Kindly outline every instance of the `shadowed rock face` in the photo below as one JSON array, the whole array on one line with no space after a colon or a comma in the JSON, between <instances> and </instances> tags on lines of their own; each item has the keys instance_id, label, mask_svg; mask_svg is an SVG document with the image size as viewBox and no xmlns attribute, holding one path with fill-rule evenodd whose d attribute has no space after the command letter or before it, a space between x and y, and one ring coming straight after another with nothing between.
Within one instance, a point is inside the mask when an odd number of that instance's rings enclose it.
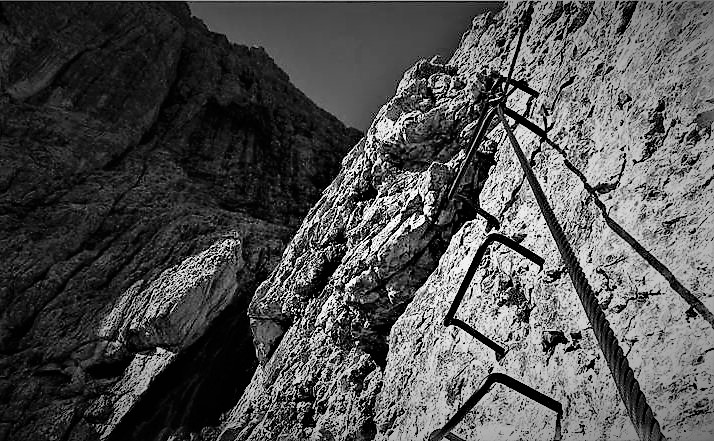
<instances>
[{"instance_id":1,"label":"shadowed rock face","mask_svg":"<svg viewBox=\"0 0 714 441\"><path fill-rule=\"evenodd\" d=\"M475 252L486 236L487 223L470 215L462 199L448 206L430 231L426 227L471 135L477 114L469 109L483 79L483 69L506 73L518 36L518 21L528 5L508 4L500 14L477 17L447 65L422 61L406 73L394 97L381 109L364 139L345 158L342 171L308 215L271 276L257 290L248 310L261 364L239 402L224 420L220 440L402 441L423 440L452 417L492 371L507 374L562 403L564 439L637 439L591 328L523 174L501 128L490 131L486 147L496 165L475 161L480 173L468 172L462 191L468 198L480 193L481 206L500 220L502 232L546 259L543 270L504 246L490 246L456 316L508 349L501 362L490 349L459 329L443 327L443 320ZM565 150L552 149L522 127L514 129L579 259L668 439L703 440L714 437L714 328L702 311L714 309L713 203L714 143L711 136L714 89L711 81L714 15L711 3L535 3L514 74L542 93L536 101L519 92L509 99L509 106L542 125L539 107L548 109L551 135ZM554 412L502 386L495 386L454 431L463 439L553 439ZM696 311L673 277L704 305Z\"/></svg>"},{"instance_id":2,"label":"shadowed rock face","mask_svg":"<svg viewBox=\"0 0 714 441\"><path fill-rule=\"evenodd\" d=\"M0 5L0 250L0 440L23 440L164 439L181 426L193 430L217 424L219 414L237 401L257 362L250 340L246 308L256 286L270 273L297 225L338 171L340 158L361 136L313 104L296 88L263 50L230 44L223 36L212 34L181 4L4 4Z\"/></svg>"}]
</instances>

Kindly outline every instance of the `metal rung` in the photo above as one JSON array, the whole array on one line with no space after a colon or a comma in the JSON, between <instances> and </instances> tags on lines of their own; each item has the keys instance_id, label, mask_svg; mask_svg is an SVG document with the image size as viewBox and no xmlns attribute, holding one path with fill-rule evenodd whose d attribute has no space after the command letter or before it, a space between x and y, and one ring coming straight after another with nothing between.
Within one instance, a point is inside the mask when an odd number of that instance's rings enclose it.
<instances>
[{"instance_id":1,"label":"metal rung","mask_svg":"<svg viewBox=\"0 0 714 441\"><path fill-rule=\"evenodd\" d=\"M491 225L495 229L500 229L500 223L496 217L487 212L482 208L477 206L476 211L476 212L484 218L487 222L487 228L488 230Z\"/></svg>"},{"instance_id":2,"label":"metal rung","mask_svg":"<svg viewBox=\"0 0 714 441\"><path fill-rule=\"evenodd\" d=\"M472 280L478 267L483 259L486 250L491 243L496 242L500 242L537 264L542 269L544 259L508 237L498 233L490 233L478 249L471 263L447 314L444 320L444 326L457 325L455 321L455 315ZM458 321L468 328L460 327L496 352L497 357L502 357L505 353L504 349L463 322Z\"/></svg>"},{"instance_id":3,"label":"metal rung","mask_svg":"<svg viewBox=\"0 0 714 441\"><path fill-rule=\"evenodd\" d=\"M520 124L527 128L532 132L541 138L547 138L547 134L545 131L529 120L508 107L503 106L502 109L505 114L513 119Z\"/></svg>"},{"instance_id":4,"label":"metal rung","mask_svg":"<svg viewBox=\"0 0 714 441\"><path fill-rule=\"evenodd\" d=\"M469 334L494 351L496 354L497 361L501 359L505 356L506 350L495 342L474 329L464 322L453 317L450 321L450 325L456 326L465 331Z\"/></svg>"},{"instance_id":5,"label":"metal rung","mask_svg":"<svg viewBox=\"0 0 714 441\"><path fill-rule=\"evenodd\" d=\"M538 98L539 96L539 92L529 87L525 81L519 80L515 80L511 79L509 84L520 90L534 97L534 98Z\"/></svg>"},{"instance_id":6,"label":"metal rung","mask_svg":"<svg viewBox=\"0 0 714 441\"><path fill-rule=\"evenodd\" d=\"M450 441L466 441L466 440L452 433L449 433L445 435L445 438Z\"/></svg>"},{"instance_id":7,"label":"metal rung","mask_svg":"<svg viewBox=\"0 0 714 441\"><path fill-rule=\"evenodd\" d=\"M556 412L557 416L556 420L555 429L554 441L560 441L562 436L561 433L561 419L563 411L561 403L549 397L519 381L507 375L500 373L491 373L471 397L458 409L456 413L442 428L432 432L427 441L439 441L444 438L449 439L450 433L481 400L495 383L499 383Z\"/></svg>"},{"instance_id":8,"label":"metal rung","mask_svg":"<svg viewBox=\"0 0 714 441\"><path fill-rule=\"evenodd\" d=\"M467 197L461 194L457 194L456 198L466 204L487 221L487 230L490 230L491 228L500 229L500 223L497 218L486 211L482 208L478 202L475 204L470 201Z\"/></svg>"}]
</instances>

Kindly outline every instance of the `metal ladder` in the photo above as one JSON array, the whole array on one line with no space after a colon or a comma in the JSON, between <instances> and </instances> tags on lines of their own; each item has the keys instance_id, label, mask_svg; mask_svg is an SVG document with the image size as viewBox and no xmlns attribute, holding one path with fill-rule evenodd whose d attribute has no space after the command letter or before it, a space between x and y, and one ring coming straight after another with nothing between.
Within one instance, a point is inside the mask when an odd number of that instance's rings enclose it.
<instances>
[{"instance_id":1,"label":"metal ladder","mask_svg":"<svg viewBox=\"0 0 714 441\"><path fill-rule=\"evenodd\" d=\"M539 94L524 82L511 79L515 64L528 23L522 20L520 35L507 77L499 76L482 101L477 133L446 195L442 200L429 225L430 229L445 206L457 196L457 191L468 167L476 154L494 118L498 117L498 125L502 125L511 144L553 237L586 313L632 423L642 441L659 441L665 439L628 362L566 237L527 159L506 119L506 115L552 145L546 131L506 106L507 99L517 88L537 99ZM490 373L471 397L464 403L444 426L430 434L428 441L438 441L445 438L454 441L466 441L451 432L479 402L495 383L499 383L556 412L555 441L561 440L561 420L563 412L562 404L504 373ZM542 267L544 259L503 234L493 233L488 235L478 249L444 320L444 326L455 326L463 330L495 352L498 361L506 356L506 349L455 316L471 281L490 244L500 242ZM477 196L476 211L487 220L489 226L494 225L498 230L498 220L480 208ZM548 128L544 115L544 127Z\"/></svg>"}]
</instances>

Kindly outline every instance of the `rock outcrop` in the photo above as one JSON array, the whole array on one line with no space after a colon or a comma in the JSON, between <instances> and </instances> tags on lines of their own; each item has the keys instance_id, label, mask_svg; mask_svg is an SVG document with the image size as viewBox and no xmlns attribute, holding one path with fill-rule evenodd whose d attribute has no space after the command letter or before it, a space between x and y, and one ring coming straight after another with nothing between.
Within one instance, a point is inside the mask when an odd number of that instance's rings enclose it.
<instances>
[{"instance_id":1,"label":"rock outcrop","mask_svg":"<svg viewBox=\"0 0 714 441\"><path fill-rule=\"evenodd\" d=\"M361 137L308 100L262 49L230 44L225 37L209 32L184 4L102 3L0 4L0 316L0 440L159 440L175 432L196 431L218 424L218 416L236 402L257 365L245 309L257 286L271 272L299 223L337 173L342 156Z\"/></svg>"},{"instance_id":2,"label":"rock outcrop","mask_svg":"<svg viewBox=\"0 0 714 441\"><path fill-rule=\"evenodd\" d=\"M492 371L506 373L562 403L564 439L637 439L555 245L501 128L493 128L466 177L457 200L440 213L437 209L471 139L478 114L473 105L491 69L506 73L518 36L518 19L525 13L531 17L514 74L542 93L536 101L519 92L509 98L510 107L542 124L539 108L548 115L549 134L562 148L554 149L520 126L514 129L576 253L665 433L671 439L702 440L714 437L714 330L710 310L714 309L714 224L711 220L714 200L713 82L714 8L710 3L563 3L509 4L499 14L477 17L449 62L421 61L406 73L393 97L379 112L365 138L344 158L342 171L309 213L271 276L258 288L248 310L260 364L239 403L224 417L219 440L423 440L447 421ZM554 413L508 389L496 386L454 431L465 439L548 439L553 437ZM543 269L504 247L492 246L474 279L457 316L507 348L506 357L497 361L492 351L464 332L443 326L443 318L489 225L474 212L475 199L500 221L500 231L546 259Z\"/></svg>"}]
</instances>

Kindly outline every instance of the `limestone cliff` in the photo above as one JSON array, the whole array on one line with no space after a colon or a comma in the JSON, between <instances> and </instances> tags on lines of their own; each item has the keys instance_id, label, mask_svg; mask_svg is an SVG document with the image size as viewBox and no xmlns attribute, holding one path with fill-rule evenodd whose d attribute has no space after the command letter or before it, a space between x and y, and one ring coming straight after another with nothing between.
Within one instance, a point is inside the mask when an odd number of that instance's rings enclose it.
<instances>
[{"instance_id":1,"label":"limestone cliff","mask_svg":"<svg viewBox=\"0 0 714 441\"><path fill-rule=\"evenodd\" d=\"M245 309L257 285L270 273L304 215L337 173L342 156L361 137L305 98L263 50L231 44L192 17L186 4L103 3L0 3L0 351L0 440L162 440L181 427L195 431L218 424L218 416L236 402L257 365Z\"/></svg>"},{"instance_id":2,"label":"limestone cliff","mask_svg":"<svg viewBox=\"0 0 714 441\"><path fill-rule=\"evenodd\" d=\"M505 373L562 403L564 439L637 439L553 241L501 127L491 131L460 190L462 197L438 213L437 208L473 134L478 112L473 105L491 69L505 74L517 41L519 17L526 13L530 19L514 74L542 93L536 101L517 91L508 104L541 125L540 109L548 115L549 135L561 148L556 150L519 125L514 129L576 253L665 433L670 439L701 440L714 438L714 331L712 322L714 269L714 142L710 136L714 114L714 31L713 3L564 3L508 4L501 13L476 18L449 62L422 61L406 72L393 98L382 107L365 137L343 160L341 172L309 213L269 278L259 286L248 310L260 364L239 403L223 418L221 440L424 440L451 417L491 371ZM556 421L551 411L508 389L496 386L453 432L465 439L551 439ZM503 359L463 331L443 325L444 316L489 226L472 208L478 196L481 206L500 220L500 231L546 259L543 269L504 247L492 246L477 272L457 316L508 349Z\"/></svg>"}]
</instances>

